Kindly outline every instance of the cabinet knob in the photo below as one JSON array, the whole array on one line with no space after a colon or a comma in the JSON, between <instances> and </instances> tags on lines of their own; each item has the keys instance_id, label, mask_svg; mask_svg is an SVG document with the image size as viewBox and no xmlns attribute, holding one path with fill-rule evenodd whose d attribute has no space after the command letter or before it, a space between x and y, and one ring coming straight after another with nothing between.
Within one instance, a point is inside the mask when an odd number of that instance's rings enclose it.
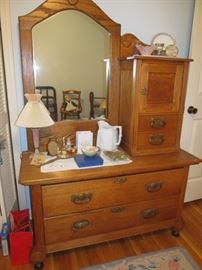
<instances>
[{"instance_id":1,"label":"cabinet knob","mask_svg":"<svg viewBox=\"0 0 202 270\"><path fill-rule=\"evenodd\" d=\"M191 114L196 114L198 111L198 109L192 106L189 106L187 110L188 113Z\"/></svg>"},{"instance_id":2,"label":"cabinet knob","mask_svg":"<svg viewBox=\"0 0 202 270\"><path fill-rule=\"evenodd\" d=\"M147 94L147 89L146 88L142 88L140 91L141 95L146 96Z\"/></svg>"}]
</instances>

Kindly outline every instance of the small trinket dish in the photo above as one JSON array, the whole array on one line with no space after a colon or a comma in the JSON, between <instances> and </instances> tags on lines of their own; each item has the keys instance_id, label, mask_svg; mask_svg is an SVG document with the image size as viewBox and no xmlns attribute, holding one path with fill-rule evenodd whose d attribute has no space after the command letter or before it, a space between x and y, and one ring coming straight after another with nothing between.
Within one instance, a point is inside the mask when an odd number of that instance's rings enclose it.
<instances>
[{"instance_id":1,"label":"small trinket dish","mask_svg":"<svg viewBox=\"0 0 202 270\"><path fill-rule=\"evenodd\" d=\"M84 147L81 149L83 154L86 156L91 157L95 156L97 154L100 152L100 148L96 146L87 146L85 147Z\"/></svg>"}]
</instances>

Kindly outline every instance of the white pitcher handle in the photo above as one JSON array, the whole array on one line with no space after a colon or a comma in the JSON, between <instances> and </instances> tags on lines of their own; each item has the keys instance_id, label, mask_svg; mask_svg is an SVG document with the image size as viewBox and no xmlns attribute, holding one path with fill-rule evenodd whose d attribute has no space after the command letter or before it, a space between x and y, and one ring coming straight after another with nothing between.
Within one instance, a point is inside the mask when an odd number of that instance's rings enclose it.
<instances>
[{"instance_id":1,"label":"white pitcher handle","mask_svg":"<svg viewBox=\"0 0 202 270\"><path fill-rule=\"evenodd\" d=\"M113 127L119 130L118 132L119 136L118 135L118 140L115 144L115 145L119 145L121 141L122 135L122 126L115 126Z\"/></svg>"}]
</instances>

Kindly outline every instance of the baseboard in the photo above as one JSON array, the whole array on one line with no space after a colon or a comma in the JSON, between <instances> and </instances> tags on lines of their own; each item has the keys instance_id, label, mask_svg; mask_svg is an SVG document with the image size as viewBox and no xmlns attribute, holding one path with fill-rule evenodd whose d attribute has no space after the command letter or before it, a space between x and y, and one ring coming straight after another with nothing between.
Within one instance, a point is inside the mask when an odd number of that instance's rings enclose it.
<instances>
[{"instance_id":1,"label":"baseboard","mask_svg":"<svg viewBox=\"0 0 202 270\"><path fill-rule=\"evenodd\" d=\"M202 179L200 178L193 178L195 179L191 179L188 181L186 190L184 202L187 202L200 199L202 198Z\"/></svg>"}]
</instances>

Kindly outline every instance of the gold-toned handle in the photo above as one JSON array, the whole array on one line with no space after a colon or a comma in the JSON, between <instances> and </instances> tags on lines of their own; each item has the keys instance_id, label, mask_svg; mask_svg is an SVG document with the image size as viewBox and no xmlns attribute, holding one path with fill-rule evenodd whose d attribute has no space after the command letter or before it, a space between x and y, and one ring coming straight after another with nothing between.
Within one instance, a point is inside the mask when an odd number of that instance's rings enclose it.
<instances>
[{"instance_id":1,"label":"gold-toned handle","mask_svg":"<svg viewBox=\"0 0 202 270\"><path fill-rule=\"evenodd\" d=\"M73 223L72 228L73 231L77 231L78 230L83 229L90 225L90 221L88 220L83 220Z\"/></svg>"},{"instance_id":2,"label":"gold-toned handle","mask_svg":"<svg viewBox=\"0 0 202 270\"><path fill-rule=\"evenodd\" d=\"M124 207L113 207L112 209L111 207L111 212L114 213L119 213L123 211L124 209Z\"/></svg>"},{"instance_id":3,"label":"gold-toned handle","mask_svg":"<svg viewBox=\"0 0 202 270\"><path fill-rule=\"evenodd\" d=\"M162 187L163 183L162 185L162 182L155 182L153 183L149 183L145 185L147 191L150 192L155 192L159 191Z\"/></svg>"},{"instance_id":4,"label":"gold-toned handle","mask_svg":"<svg viewBox=\"0 0 202 270\"><path fill-rule=\"evenodd\" d=\"M127 178L125 177L118 177L114 179L114 183L117 184L121 184L126 182L127 180Z\"/></svg>"},{"instance_id":5,"label":"gold-toned handle","mask_svg":"<svg viewBox=\"0 0 202 270\"><path fill-rule=\"evenodd\" d=\"M71 201L75 204L82 204L89 203L92 199L93 194L89 192L89 193L73 194L71 197Z\"/></svg>"},{"instance_id":6,"label":"gold-toned handle","mask_svg":"<svg viewBox=\"0 0 202 270\"><path fill-rule=\"evenodd\" d=\"M161 128L162 128L166 126L166 122L164 118L161 117L157 118L159 117L155 118L156 117L152 118L151 119L151 127L154 128L158 128L156 129Z\"/></svg>"},{"instance_id":7,"label":"gold-toned handle","mask_svg":"<svg viewBox=\"0 0 202 270\"><path fill-rule=\"evenodd\" d=\"M146 96L147 94L147 89L146 88L142 88L140 91L141 95Z\"/></svg>"},{"instance_id":8,"label":"gold-toned handle","mask_svg":"<svg viewBox=\"0 0 202 270\"><path fill-rule=\"evenodd\" d=\"M153 208L149 209L147 209L142 212L142 216L144 219L148 219L152 218L156 216L158 212L157 209Z\"/></svg>"},{"instance_id":9,"label":"gold-toned handle","mask_svg":"<svg viewBox=\"0 0 202 270\"><path fill-rule=\"evenodd\" d=\"M160 145L164 143L165 139L164 140L164 135L150 135L149 138L149 143L153 145Z\"/></svg>"}]
</instances>

